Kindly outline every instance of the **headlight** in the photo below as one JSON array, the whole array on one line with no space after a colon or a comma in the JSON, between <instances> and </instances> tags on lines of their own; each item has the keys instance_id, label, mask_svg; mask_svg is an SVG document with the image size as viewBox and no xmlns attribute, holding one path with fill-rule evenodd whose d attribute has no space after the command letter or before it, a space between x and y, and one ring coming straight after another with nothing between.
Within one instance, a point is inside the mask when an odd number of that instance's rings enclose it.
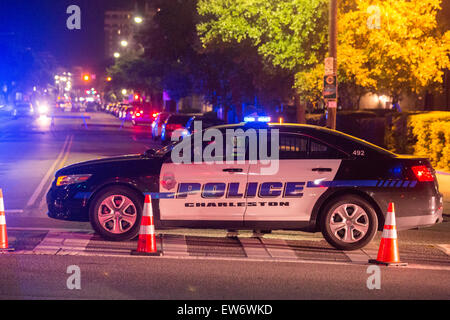
<instances>
[{"instance_id":1,"label":"headlight","mask_svg":"<svg viewBox=\"0 0 450 320\"><path fill-rule=\"evenodd\" d=\"M48 112L49 110L48 106L44 105L40 105L42 106L39 106L39 112L40 114L44 114Z\"/></svg>"},{"instance_id":2,"label":"headlight","mask_svg":"<svg viewBox=\"0 0 450 320\"><path fill-rule=\"evenodd\" d=\"M59 176L57 179L56 186L62 186L67 185L84 182L84 181L88 180L91 175L92 174L78 174L80 175L75 175Z\"/></svg>"}]
</instances>

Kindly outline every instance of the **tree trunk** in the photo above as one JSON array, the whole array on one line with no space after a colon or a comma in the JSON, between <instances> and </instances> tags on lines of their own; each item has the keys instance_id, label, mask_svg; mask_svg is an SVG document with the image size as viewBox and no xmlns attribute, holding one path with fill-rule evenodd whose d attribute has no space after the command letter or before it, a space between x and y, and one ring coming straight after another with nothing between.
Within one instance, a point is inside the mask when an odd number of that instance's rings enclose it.
<instances>
[{"instance_id":1,"label":"tree trunk","mask_svg":"<svg viewBox=\"0 0 450 320\"><path fill-rule=\"evenodd\" d=\"M297 116L297 122L301 124L306 124L306 104L300 100L300 98L296 95L295 94L294 100L295 106L296 104Z\"/></svg>"}]
</instances>

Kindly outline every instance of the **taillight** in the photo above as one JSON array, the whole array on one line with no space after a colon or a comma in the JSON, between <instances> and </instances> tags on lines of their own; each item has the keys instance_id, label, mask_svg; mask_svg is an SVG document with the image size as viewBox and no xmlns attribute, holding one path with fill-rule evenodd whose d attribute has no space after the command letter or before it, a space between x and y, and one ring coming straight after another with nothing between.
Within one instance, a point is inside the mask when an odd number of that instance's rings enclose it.
<instances>
[{"instance_id":1,"label":"taillight","mask_svg":"<svg viewBox=\"0 0 450 320\"><path fill-rule=\"evenodd\" d=\"M135 114L137 117L140 117L141 115L139 112Z\"/></svg>"},{"instance_id":2,"label":"taillight","mask_svg":"<svg viewBox=\"0 0 450 320\"><path fill-rule=\"evenodd\" d=\"M183 125L181 124L166 124L166 129L169 130L173 131L177 129L183 128Z\"/></svg>"},{"instance_id":3,"label":"taillight","mask_svg":"<svg viewBox=\"0 0 450 320\"><path fill-rule=\"evenodd\" d=\"M422 165L420 166L415 166L411 167L411 168L419 182L423 182L434 181L434 178L431 171L430 170L427 166Z\"/></svg>"}]
</instances>

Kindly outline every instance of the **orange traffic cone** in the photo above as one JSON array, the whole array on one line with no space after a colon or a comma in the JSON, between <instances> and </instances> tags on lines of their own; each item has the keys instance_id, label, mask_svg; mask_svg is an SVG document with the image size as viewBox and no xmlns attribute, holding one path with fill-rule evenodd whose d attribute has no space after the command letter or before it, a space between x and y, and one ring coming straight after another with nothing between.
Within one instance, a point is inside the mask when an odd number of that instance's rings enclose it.
<instances>
[{"instance_id":1,"label":"orange traffic cone","mask_svg":"<svg viewBox=\"0 0 450 320\"><path fill-rule=\"evenodd\" d=\"M378 255L376 260L371 259L368 263L373 263L380 264L388 266L404 266L408 264L400 262L399 252L398 248L397 237L396 223L395 216L394 203L389 203L388 211L386 216L385 223L379 248Z\"/></svg>"},{"instance_id":2,"label":"orange traffic cone","mask_svg":"<svg viewBox=\"0 0 450 320\"><path fill-rule=\"evenodd\" d=\"M139 235L138 244L137 250L133 250L130 254L134 255L159 256L160 254L157 249L155 233L154 222L152 208L151 199L149 195L146 195L145 198L144 206Z\"/></svg>"},{"instance_id":3,"label":"orange traffic cone","mask_svg":"<svg viewBox=\"0 0 450 320\"><path fill-rule=\"evenodd\" d=\"M2 189L0 187L0 252L5 251L13 251L14 249L8 247L8 241L6 224L5 213L5 212Z\"/></svg>"}]
</instances>

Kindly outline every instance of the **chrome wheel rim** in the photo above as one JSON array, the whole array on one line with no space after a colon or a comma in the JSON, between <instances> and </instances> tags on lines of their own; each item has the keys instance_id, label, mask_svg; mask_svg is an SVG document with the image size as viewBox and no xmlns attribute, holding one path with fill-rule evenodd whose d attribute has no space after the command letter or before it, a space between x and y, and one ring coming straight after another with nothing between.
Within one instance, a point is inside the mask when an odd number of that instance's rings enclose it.
<instances>
[{"instance_id":1,"label":"chrome wheel rim","mask_svg":"<svg viewBox=\"0 0 450 320\"><path fill-rule=\"evenodd\" d=\"M368 215L364 209L358 205L349 203L350 204L343 204L334 209L329 221L329 225L331 232L337 239L346 243L354 243L360 241L367 233L369 229L369 219Z\"/></svg>"},{"instance_id":2,"label":"chrome wheel rim","mask_svg":"<svg viewBox=\"0 0 450 320\"><path fill-rule=\"evenodd\" d=\"M114 234L121 234L130 230L135 224L137 217L137 211L136 207L131 199L123 195L111 195L104 199L100 204L97 215L99 223L103 229Z\"/></svg>"}]
</instances>

